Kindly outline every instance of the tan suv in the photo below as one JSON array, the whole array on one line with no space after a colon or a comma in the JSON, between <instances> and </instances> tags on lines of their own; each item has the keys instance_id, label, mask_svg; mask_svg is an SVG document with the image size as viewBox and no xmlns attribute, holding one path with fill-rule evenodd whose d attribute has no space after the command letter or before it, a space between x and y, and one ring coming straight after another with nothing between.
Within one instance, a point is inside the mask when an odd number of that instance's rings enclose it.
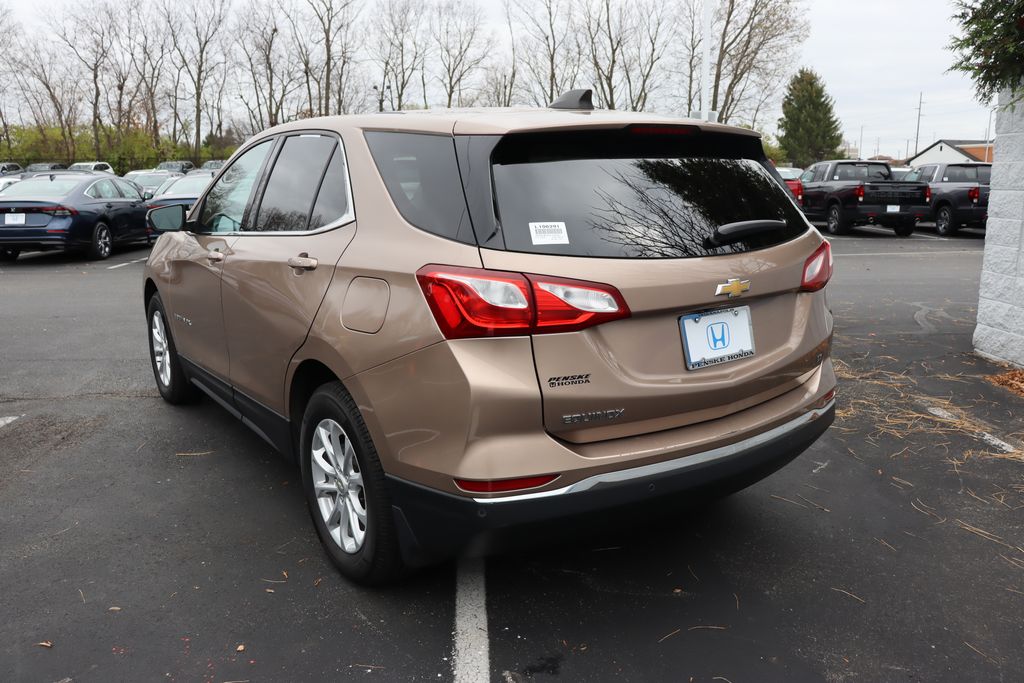
<instances>
[{"instance_id":1,"label":"tan suv","mask_svg":"<svg viewBox=\"0 0 1024 683\"><path fill-rule=\"evenodd\" d=\"M160 392L171 404L186 401L201 389L286 456L297 459L315 528L332 560L351 579L379 584L407 567L450 556L478 537L516 526L685 493L700 486L732 491L763 478L801 453L826 430L834 415L835 378L830 358L832 320L823 290L833 271L830 247L802 216L750 130L651 115L580 109L476 110L335 117L298 121L264 131L239 149L187 215L180 205L154 209L150 227L162 232L145 269L145 296L153 369Z\"/></svg>"}]
</instances>

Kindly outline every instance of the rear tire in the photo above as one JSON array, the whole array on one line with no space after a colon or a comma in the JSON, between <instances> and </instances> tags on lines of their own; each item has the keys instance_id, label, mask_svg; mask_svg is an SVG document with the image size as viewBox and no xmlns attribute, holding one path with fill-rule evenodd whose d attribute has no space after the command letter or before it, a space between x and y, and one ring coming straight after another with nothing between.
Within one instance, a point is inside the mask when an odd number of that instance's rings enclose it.
<instances>
[{"instance_id":1,"label":"rear tire","mask_svg":"<svg viewBox=\"0 0 1024 683\"><path fill-rule=\"evenodd\" d=\"M948 205L943 205L938 210L936 214L936 231L940 236L950 237L956 234L959 226L954 223L952 210Z\"/></svg>"},{"instance_id":2,"label":"rear tire","mask_svg":"<svg viewBox=\"0 0 1024 683\"><path fill-rule=\"evenodd\" d=\"M20 249L13 248L7 247L9 248L0 248L0 262L11 262L16 261L20 253Z\"/></svg>"},{"instance_id":3,"label":"rear tire","mask_svg":"<svg viewBox=\"0 0 1024 683\"><path fill-rule=\"evenodd\" d=\"M108 258L112 252L112 236L109 227L102 222L98 222L94 228L91 242L88 250L88 254L92 259L101 260Z\"/></svg>"},{"instance_id":4,"label":"rear tire","mask_svg":"<svg viewBox=\"0 0 1024 683\"><path fill-rule=\"evenodd\" d=\"M833 235L846 235L849 231L849 224L843 214L840 204L834 203L829 206L827 217L827 231Z\"/></svg>"},{"instance_id":5,"label":"rear tire","mask_svg":"<svg viewBox=\"0 0 1024 683\"><path fill-rule=\"evenodd\" d=\"M913 234L915 227L914 221L911 221L898 224L893 227L894 233L899 237L908 237Z\"/></svg>"},{"instance_id":6,"label":"rear tire","mask_svg":"<svg viewBox=\"0 0 1024 683\"><path fill-rule=\"evenodd\" d=\"M317 389L310 398L303 416L300 434L300 463L303 486L311 516L322 545L333 563L349 580L368 585L380 585L394 580L404 572L385 475L366 426L353 399L339 382L330 382Z\"/></svg>"},{"instance_id":7,"label":"rear tire","mask_svg":"<svg viewBox=\"0 0 1024 683\"><path fill-rule=\"evenodd\" d=\"M198 390L188 379L181 364L167 321L166 313L159 294L154 294L150 300L147 309L148 333L151 363L158 390L165 401L175 405L193 402L198 396Z\"/></svg>"}]
</instances>

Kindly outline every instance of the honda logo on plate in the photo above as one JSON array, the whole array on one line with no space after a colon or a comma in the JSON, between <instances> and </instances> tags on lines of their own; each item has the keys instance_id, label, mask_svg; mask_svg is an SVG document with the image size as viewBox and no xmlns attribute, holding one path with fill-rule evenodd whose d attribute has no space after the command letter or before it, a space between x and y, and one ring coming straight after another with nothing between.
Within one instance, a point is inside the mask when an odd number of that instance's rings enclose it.
<instances>
[{"instance_id":1,"label":"honda logo on plate","mask_svg":"<svg viewBox=\"0 0 1024 683\"><path fill-rule=\"evenodd\" d=\"M728 323L724 322L719 322L708 325L707 332L708 345L713 350L721 350L727 348L730 343L730 336Z\"/></svg>"}]
</instances>

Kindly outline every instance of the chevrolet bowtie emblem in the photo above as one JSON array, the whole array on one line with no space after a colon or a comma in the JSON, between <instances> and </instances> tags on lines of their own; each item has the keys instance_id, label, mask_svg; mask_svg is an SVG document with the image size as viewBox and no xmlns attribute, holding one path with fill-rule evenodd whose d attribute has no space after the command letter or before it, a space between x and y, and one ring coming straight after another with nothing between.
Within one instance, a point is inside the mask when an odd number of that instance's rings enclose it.
<instances>
[{"instance_id":1,"label":"chevrolet bowtie emblem","mask_svg":"<svg viewBox=\"0 0 1024 683\"><path fill-rule=\"evenodd\" d=\"M736 278L730 278L726 283L717 285L715 296L726 295L731 299L739 297L750 289L750 280L740 280Z\"/></svg>"}]
</instances>

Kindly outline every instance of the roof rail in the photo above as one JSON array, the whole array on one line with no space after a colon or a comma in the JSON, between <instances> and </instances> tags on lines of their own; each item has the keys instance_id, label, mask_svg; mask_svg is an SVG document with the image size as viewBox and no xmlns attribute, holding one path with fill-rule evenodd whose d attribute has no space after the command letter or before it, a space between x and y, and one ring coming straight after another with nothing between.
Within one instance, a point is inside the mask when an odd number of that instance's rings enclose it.
<instances>
[{"instance_id":1,"label":"roof rail","mask_svg":"<svg viewBox=\"0 0 1024 683\"><path fill-rule=\"evenodd\" d=\"M578 110L593 110L592 93L592 89L574 89L563 93L547 106L553 109Z\"/></svg>"}]
</instances>

